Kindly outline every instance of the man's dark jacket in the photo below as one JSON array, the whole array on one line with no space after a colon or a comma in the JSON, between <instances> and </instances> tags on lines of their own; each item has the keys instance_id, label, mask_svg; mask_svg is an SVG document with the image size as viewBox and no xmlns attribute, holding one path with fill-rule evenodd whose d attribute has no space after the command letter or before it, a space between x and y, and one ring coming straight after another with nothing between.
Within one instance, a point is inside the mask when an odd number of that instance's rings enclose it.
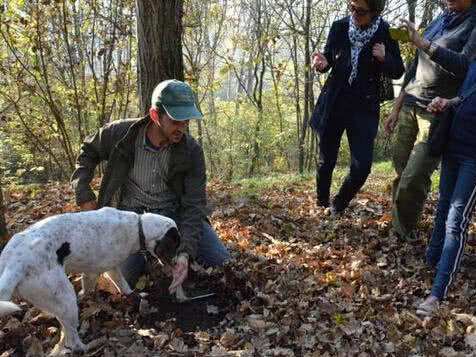
<instances>
[{"instance_id":1,"label":"man's dark jacket","mask_svg":"<svg viewBox=\"0 0 476 357\"><path fill-rule=\"evenodd\" d=\"M115 121L103 127L96 133L85 140L82 146L71 181L75 192L77 204L95 200L96 196L90 186L96 166L103 161L107 161L99 192L98 201L98 207L117 205L121 188L128 178L129 172L134 163L135 142L140 129L150 121L149 115L143 118ZM206 171L203 151L199 144L190 136L186 134L178 144L172 144L169 163L168 177L166 179L167 186L178 196L178 211L173 207L160 207L160 212L177 220L182 236L181 243L177 253L184 252L188 253L191 258L196 258L197 245L203 231L203 222L206 218Z\"/></svg>"},{"instance_id":2,"label":"man's dark jacket","mask_svg":"<svg viewBox=\"0 0 476 357\"><path fill-rule=\"evenodd\" d=\"M353 102L358 104L360 108L349 108L349 110L362 110L378 117L380 102L380 83L382 74L393 79L401 78L405 70L397 42L390 38L388 23L382 20L376 32L372 38L363 48L359 56L358 74L352 85L352 89L356 96ZM347 85L351 67L351 45L348 34L349 26L349 16L334 22L331 27L323 55L327 58L329 65L323 72L332 69L330 74L320 94L311 119L311 126L321 135L334 109L334 105L343 87ZM372 50L376 43L383 43L385 47L385 61L381 63L373 57Z\"/></svg>"}]
</instances>

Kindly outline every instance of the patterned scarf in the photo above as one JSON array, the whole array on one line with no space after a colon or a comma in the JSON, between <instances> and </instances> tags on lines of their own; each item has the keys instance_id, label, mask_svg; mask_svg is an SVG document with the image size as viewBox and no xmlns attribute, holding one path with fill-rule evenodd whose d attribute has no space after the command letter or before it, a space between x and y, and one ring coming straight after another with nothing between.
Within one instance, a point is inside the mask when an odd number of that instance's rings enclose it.
<instances>
[{"instance_id":1,"label":"patterned scarf","mask_svg":"<svg viewBox=\"0 0 476 357\"><path fill-rule=\"evenodd\" d=\"M381 21L381 17L376 17L371 25L366 30L362 30L356 25L352 16L350 16L349 25L349 29L348 34L351 45L351 62L352 68L350 76L348 80L350 85L357 76L358 72L358 61L360 53L363 48L370 40L376 32L379 26Z\"/></svg>"}]
</instances>

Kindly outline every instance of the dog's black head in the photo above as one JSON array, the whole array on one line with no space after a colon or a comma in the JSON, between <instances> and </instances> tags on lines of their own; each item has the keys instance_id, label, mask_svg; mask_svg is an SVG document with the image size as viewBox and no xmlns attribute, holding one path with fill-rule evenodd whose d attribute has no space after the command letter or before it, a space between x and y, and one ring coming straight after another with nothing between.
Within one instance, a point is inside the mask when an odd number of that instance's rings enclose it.
<instances>
[{"instance_id":1,"label":"dog's black head","mask_svg":"<svg viewBox=\"0 0 476 357\"><path fill-rule=\"evenodd\" d=\"M154 252L158 258L166 262L171 262L175 255L180 243L180 234L176 228L172 226L165 234L162 239L158 240L155 247Z\"/></svg>"}]
</instances>

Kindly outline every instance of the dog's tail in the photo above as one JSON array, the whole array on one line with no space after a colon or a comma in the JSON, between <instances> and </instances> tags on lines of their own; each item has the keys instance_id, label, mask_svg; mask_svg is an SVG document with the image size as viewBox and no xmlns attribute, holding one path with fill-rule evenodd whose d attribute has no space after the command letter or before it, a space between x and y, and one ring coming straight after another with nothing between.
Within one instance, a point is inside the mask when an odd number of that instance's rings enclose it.
<instances>
[{"instance_id":1,"label":"dog's tail","mask_svg":"<svg viewBox=\"0 0 476 357\"><path fill-rule=\"evenodd\" d=\"M8 301L0 301L0 317L3 317L9 315L13 313L21 310L21 308L19 306L12 302Z\"/></svg>"}]
</instances>

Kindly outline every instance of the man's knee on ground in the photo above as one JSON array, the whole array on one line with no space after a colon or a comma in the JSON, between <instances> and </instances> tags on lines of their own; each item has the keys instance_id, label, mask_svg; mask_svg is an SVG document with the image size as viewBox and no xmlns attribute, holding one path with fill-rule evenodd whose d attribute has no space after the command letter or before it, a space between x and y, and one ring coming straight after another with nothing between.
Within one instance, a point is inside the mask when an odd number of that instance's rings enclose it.
<instances>
[{"instance_id":1,"label":"man's knee on ground","mask_svg":"<svg viewBox=\"0 0 476 357\"><path fill-rule=\"evenodd\" d=\"M218 235L208 222L204 222L203 227L203 235L200 242L199 241L198 254L199 262L206 266L222 266L225 262L231 258L230 254Z\"/></svg>"},{"instance_id":2,"label":"man's knee on ground","mask_svg":"<svg viewBox=\"0 0 476 357\"><path fill-rule=\"evenodd\" d=\"M214 254L209 254L206 256L199 256L197 259L198 263L202 265L207 268L210 267L220 267L224 265L225 263L231 259L231 256L228 250L226 248L223 250L215 251Z\"/></svg>"},{"instance_id":3,"label":"man's knee on ground","mask_svg":"<svg viewBox=\"0 0 476 357\"><path fill-rule=\"evenodd\" d=\"M228 250L225 248L221 253L216 265L218 266L222 266L228 261L231 259L231 256Z\"/></svg>"},{"instance_id":4,"label":"man's knee on ground","mask_svg":"<svg viewBox=\"0 0 476 357\"><path fill-rule=\"evenodd\" d=\"M218 244L216 248L213 253L208 256L208 265L213 266L223 266L227 261L231 259L231 256L228 250L223 244ZM218 236L216 238L220 239Z\"/></svg>"}]
</instances>

